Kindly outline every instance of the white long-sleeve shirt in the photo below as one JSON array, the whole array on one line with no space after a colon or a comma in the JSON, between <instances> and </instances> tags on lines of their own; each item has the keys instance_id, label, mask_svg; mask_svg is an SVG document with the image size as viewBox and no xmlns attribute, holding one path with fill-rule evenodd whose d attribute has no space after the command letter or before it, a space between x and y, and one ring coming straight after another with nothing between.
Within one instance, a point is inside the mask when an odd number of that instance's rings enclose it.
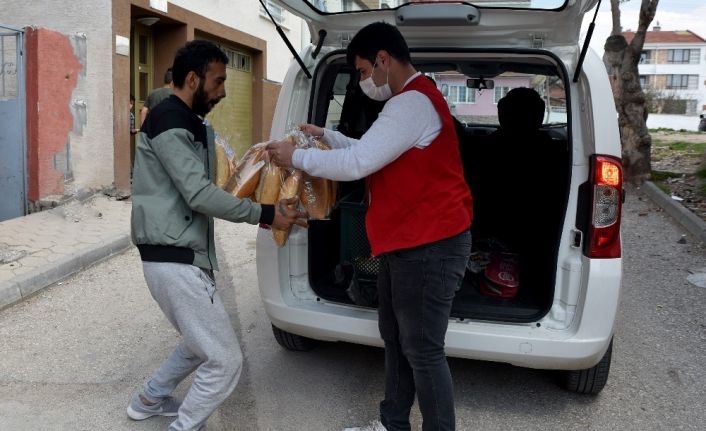
<instances>
[{"instance_id":1,"label":"white long-sleeve shirt","mask_svg":"<svg viewBox=\"0 0 706 431\"><path fill-rule=\"evenodd\" d=\"M293 166L306 172L312 176L326 178L338 181L351 181L365 177L379 170L399 157L405 152L414 147L425 148L440 134L442 122L429 98L416 90L401 93L388 100L379 116L366 133L358 140L349 138L338 132L325 129L323 137L331 146L333 150L303 149L295 149L292 158ZM420 75L419 71L408 79L404 86Z\"/></svg>"}]
</instances>

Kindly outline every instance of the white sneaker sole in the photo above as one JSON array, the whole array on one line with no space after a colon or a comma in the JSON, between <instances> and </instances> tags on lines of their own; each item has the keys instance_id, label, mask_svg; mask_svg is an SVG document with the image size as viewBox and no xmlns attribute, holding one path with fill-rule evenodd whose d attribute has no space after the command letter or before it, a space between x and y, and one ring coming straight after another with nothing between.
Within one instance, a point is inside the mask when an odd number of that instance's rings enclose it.
<instances>
[{"instance_id":1,"label":"white sneaker sole","mask_svg":"<svg viewBox=\"0 0 706 431\"><path fill-rule=\"evenodd\" d=\"M153 413L139 412L135 410L130 406L128 406L127 411L128 418L139 421L155 416L160 416L173 417L179 414L176 412L155 412Z\"/></svg>"}]
</instances>

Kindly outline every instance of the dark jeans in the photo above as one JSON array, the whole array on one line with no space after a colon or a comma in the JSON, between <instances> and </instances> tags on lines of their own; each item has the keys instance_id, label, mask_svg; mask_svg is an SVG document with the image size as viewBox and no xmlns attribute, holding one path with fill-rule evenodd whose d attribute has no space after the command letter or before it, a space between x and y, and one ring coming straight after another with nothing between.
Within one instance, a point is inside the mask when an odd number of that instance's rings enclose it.
<instances>
[{"instance_id":1,"label":"dark jeans","mask_svg":"<svg viewBox=\"0 0 706 431\"><path fill-rule=\"evenodd\" d=\"M444 240L413 248L386 253L381 256L381 268L378 278L379 304L379 329L385 344L385 398L380 405L380 420L389 431L410 430L409 414L416 394L423 419L423 430L455 430L455 418L452 380L444 350L445 336L455 291L460 287L471 250L471 235L468 230L458 235Z\"/></svg>"}]
</instances>

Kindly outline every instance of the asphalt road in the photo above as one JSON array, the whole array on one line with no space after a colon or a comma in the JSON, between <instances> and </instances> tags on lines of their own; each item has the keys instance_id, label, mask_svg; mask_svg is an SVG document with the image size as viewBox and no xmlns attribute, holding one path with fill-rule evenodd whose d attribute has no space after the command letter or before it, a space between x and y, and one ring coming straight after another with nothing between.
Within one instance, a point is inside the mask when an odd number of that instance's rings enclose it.
<instances>
[{"instance_id":1,"label":"asphalt road","mask_svg":"<svg viewBox=\"0 0 706 431\"><path fill-rule=\"evenodd\" d=\"M687 235L685 244L679 243L684 231L659 209L632 192L623 211L624 281L610 380L599 397L574 395L559 388L552 373L495 363L450 359L455 385L459 430L663 430L706 430L706 290L687 283L688 271L706 267L706 251ZM168 324L146 289L137 252L130 250L43 291L27 301L0 313L0 430L164 430L170 419L156 418L136 423L126 418L125 409L130 395L176 344L178 337ZM255 227L219 222L217 226L222 270L218 274L218 285L238 332L245 355L245 370L236 391L209 420L209 430L340 430L346 426L362 424L375 417L382 390L383 350L344 343L323 343L307 354L283 351L274 340L257 291L254 254ZM419 413L414 408L414 429L420 429ZM186 392L188 381L177 390L181 396Z\"/></svg>"}]
</instances>

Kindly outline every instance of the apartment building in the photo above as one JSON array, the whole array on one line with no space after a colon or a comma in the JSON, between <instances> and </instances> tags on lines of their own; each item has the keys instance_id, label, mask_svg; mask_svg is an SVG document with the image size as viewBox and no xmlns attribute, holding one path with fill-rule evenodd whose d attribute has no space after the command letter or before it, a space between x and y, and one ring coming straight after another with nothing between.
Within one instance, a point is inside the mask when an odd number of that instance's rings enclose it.
<instances>
[{"instance_id":1,"label":"apartment building","mask_svg":"<svg viewBox=\"0 0 706 431\"><path fill-rule=\"evenodd\" d=\"M646 37L638 67L642 87L651 98L655 101L652 109L658 112L678 114L697 115L706 111L706 39L688 30L680 31L663 31L657 23L652 31L648 31ZM634 32L628 31L623 33L629 43L634 36Z\"/></svg>"}]
</instances>

